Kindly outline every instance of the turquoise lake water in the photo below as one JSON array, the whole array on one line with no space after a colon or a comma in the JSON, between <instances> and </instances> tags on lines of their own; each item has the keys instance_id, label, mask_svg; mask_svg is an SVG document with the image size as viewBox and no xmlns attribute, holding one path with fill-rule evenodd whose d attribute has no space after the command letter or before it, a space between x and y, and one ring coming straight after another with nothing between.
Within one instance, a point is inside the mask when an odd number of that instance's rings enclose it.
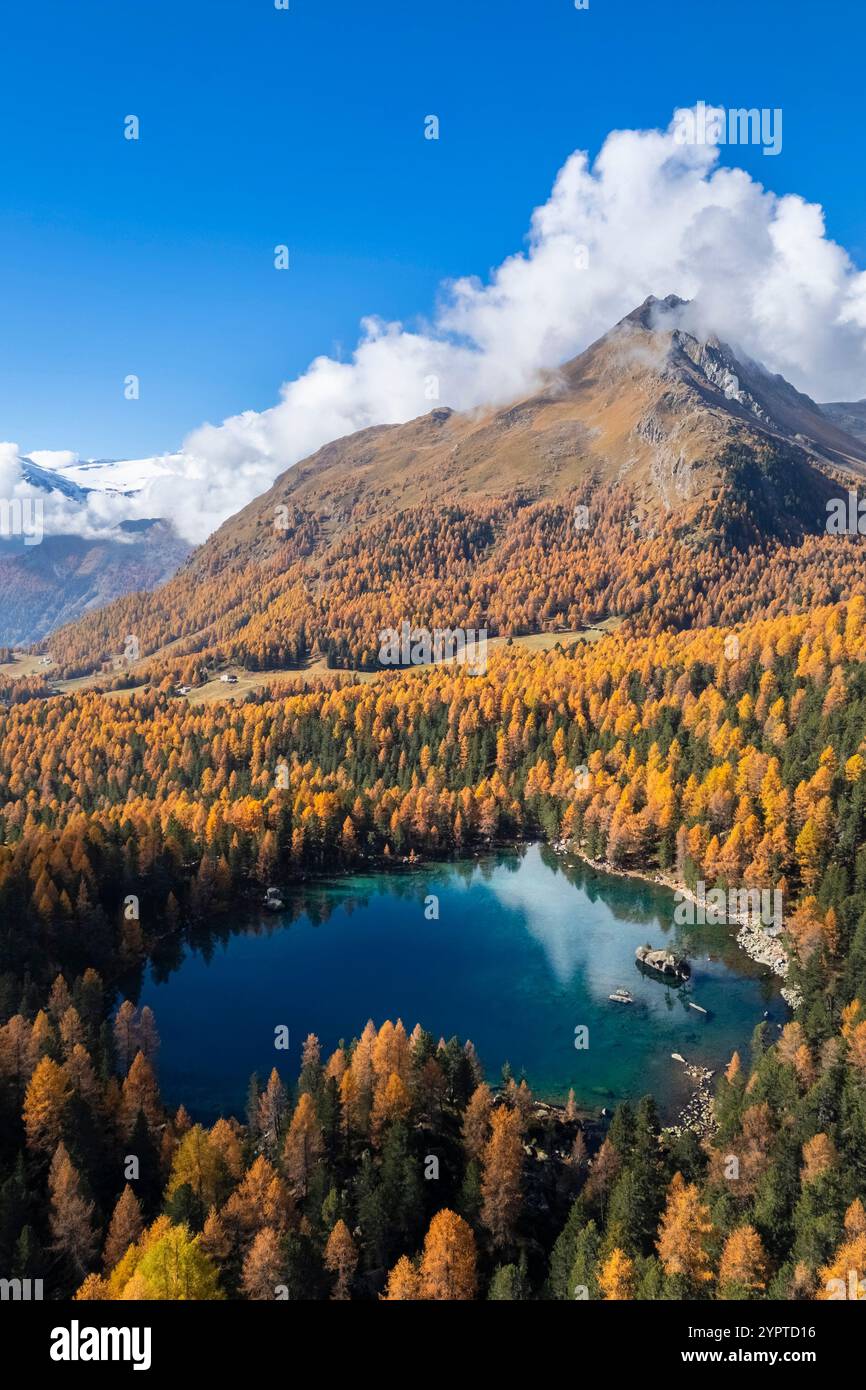
<instances>
[{"instance_id":1,"label":"turquoise lake water","mask_svg":"<svg viewBox=\"0 0 866 1390\"><path fill-rule=\"evenodd\" d=\"M241 1113L250 1073L266 1077L275 1063L287 1081L298 1074L302 1041L310 1031L319 1035L324 1052L360 1033L367 1020L403 1019L408 1031L418 1022L436 1036L471 1038L492 1081L498 1080L504 1061L544 1099L563 1099L572 1086L580 1103L595 1108L652 1091L669 1118L691 1088L672 1052L713 1069L725 1065L735 1047L743 1050L766 1010L773 1026L788 1018L776 980L737 950L729 927L684 928L673 924L674 899L669 890L562 862L545 847L533 845L482 859L432 864L390 873L357 874L316 882L289 892L286 912L247 914L192 942L185 941L147 969L137 1002L153 1007L162 1041L159 1070L164 1096L206 1120L222 1112ZM641 974L634 964L634 949L644 941L685 951L692 965L692 981L677 990ZM290 1032L290 1051L274 1051L274 1028L282 1023ZM622 1006L607 998L619 985L630 989L636 1002ZM425 919L427 895L438 897L439 920ZM588 1049L574 1048L576 1027L589 1029ZM710 1011L706 1018L688 1007L690 998Z\"/></svg>"}]
</instances>

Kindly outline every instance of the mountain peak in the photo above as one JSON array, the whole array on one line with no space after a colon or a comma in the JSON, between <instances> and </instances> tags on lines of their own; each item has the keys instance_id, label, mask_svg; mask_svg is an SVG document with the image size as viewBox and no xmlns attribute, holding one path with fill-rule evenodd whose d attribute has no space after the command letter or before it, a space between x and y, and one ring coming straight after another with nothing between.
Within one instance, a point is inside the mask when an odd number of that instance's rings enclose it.
<instances>
[{"instance_id":1,"label":"mountain peak","mask_svg":"<svg viewBox=\"0 0 866 1390\"><path fill-rule=\"evenodd\" d=\"M685 300L674 294L670 294L660 299L654 295L649 295L645 300L617 323L617 328L626 323L637 324L649 330L654 330L659 327L659 321L665 313L670 312L685 306L689 301Z\"/></svg>"}]
</instances>

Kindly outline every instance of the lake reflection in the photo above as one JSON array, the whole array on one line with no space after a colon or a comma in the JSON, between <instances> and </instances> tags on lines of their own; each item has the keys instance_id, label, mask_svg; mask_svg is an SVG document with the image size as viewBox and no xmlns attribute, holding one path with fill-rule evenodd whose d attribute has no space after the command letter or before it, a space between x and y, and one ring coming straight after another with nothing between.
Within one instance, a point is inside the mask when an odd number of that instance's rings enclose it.
<instances>
[{"instance_id":1,"label":"lake reflection","mask_svg":"<svg viewBox=\"0 0 866 1390\"><path fill-rule=\"evenodd\" d=\"M540 1096L561 1100L572 1086L580 1103L597 1107L652 1090L669 1116L688 1088L673 1051L713 1069L725 1064L735 1048L743 1049L766 1009L774 1026L788 1016L774 977L742 956L727 927L689 929L673 926L673 895L666 889L560 862L546 847L533 845L482 859L432 864L390 873L355 874L304 885L287 894L287 911L229 919L214 931L172 943L146 972L137 1002L153 1007L163 1042L159 1076L168 1101L183 1101L202 1118L241 1109L251 1072L266 1076L275 1062L287 1080L295 1080L305 1034L316 1032L325 1052L360 1032L367 1019L402 1018L409 1031L417 1021L437 1036L471 1038L494 1081L506 1059ZM676 991L639 973L634 962L635 947L645 942L675 946L691 958L691 983ZM291 1051L274 1051L274 1028L282 1023L290 1028ZM636 1002L618 1006L607 997L620 985L630 990ZM589 1049L574 1049L575 1027L589 1028ZM438 921L425 917L425 900L438 898ZM704 1017L688 1007L691 999L710 1011Z\"/></svg>"}]
</instances>

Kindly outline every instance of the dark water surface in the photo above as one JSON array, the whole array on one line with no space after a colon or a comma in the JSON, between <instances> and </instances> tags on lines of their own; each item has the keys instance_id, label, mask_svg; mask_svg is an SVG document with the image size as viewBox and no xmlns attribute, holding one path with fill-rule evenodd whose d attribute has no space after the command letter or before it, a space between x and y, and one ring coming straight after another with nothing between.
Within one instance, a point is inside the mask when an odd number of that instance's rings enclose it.
<instances>
[{"instance_id":1,"label":"dark water surface","mask_svg":"<svg viewBox=\"0 0 866 1390\"><path fill-rule=\"evenodd\" d=\"M152 1006L162 1039L159 1070L164 1096L206 1120L221 1112L241 1113L250 1073L266 1077L275 1063L287 1081L296 1079L304 1036L316 1032L325 1052L359 1034L367 1020L403 1019L408 1031L418 1022L436 1036L472 1038L492 1081L505 1061L542 1097L561 1100L572 1086L580 1103L596 1107L652 1091L669 1117L689 1086L672 1052L714 1069L725 1064L735 1048L743 1050L766 1009L775 1024L788 1017L775 979L737 950L729 927L686 928L673 925L673 896L667 889L561 862L546 847L533 846L476 860L428 864L404 872L352 874L287 891L285 913L243 915L193 944L183 943L174 959L148 967L138 1002ZM678 990L638 973L634 949L645 941L686 951L692 964L692 980ZM291 1031L289 1052L274 1049L274 1028L282 1023ZM629 988L636 1002L623 1006L608 1001L617 986ZM589 1049L575 1050L575 1027L589 1027ZM438 897L439 920L424 917L427 895ZM690 998L710 1011L706 1018L688 1007Z\"/></svg>"}]
</instances>

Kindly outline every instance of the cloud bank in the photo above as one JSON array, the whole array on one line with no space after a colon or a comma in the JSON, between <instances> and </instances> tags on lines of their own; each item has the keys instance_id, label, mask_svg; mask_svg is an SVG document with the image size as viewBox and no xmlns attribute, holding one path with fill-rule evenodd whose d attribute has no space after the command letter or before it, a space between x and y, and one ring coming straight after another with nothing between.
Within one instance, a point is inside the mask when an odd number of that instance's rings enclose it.
<instances>
[{"instance_id":1,"label":"cloud bank","mask_svg":"<svg viewBox=\"0 0 866 1390\"><path fill-rule=\"evenodd\" d=\"M548 200L533 212L525 247L492 270L485 281L471 276L444 285L432 320L419 329L367 318L350 361L317 357L302 376L283 385L278 403L263 412L250 411L192 431L178 453L157 461L162 473L146 483L138 496L85 507L87 525L100 525L111 516L164 516L190 541L200 542L223 520L269 487L279 473L333 439L373 424L402 422L443 403L460 410L510 400L535 387L543 374L579 352L650 294L691 299L688 327L699 336L713 331L820 401L866 397L866 276L826 234L823 210L795 195L776 196L740 169L720 167L715 145L684 145L676 138L677 112L667 130L611 132L593 164L582 150L571 155L560 170Z\"/></svg>"}]
</instances>

